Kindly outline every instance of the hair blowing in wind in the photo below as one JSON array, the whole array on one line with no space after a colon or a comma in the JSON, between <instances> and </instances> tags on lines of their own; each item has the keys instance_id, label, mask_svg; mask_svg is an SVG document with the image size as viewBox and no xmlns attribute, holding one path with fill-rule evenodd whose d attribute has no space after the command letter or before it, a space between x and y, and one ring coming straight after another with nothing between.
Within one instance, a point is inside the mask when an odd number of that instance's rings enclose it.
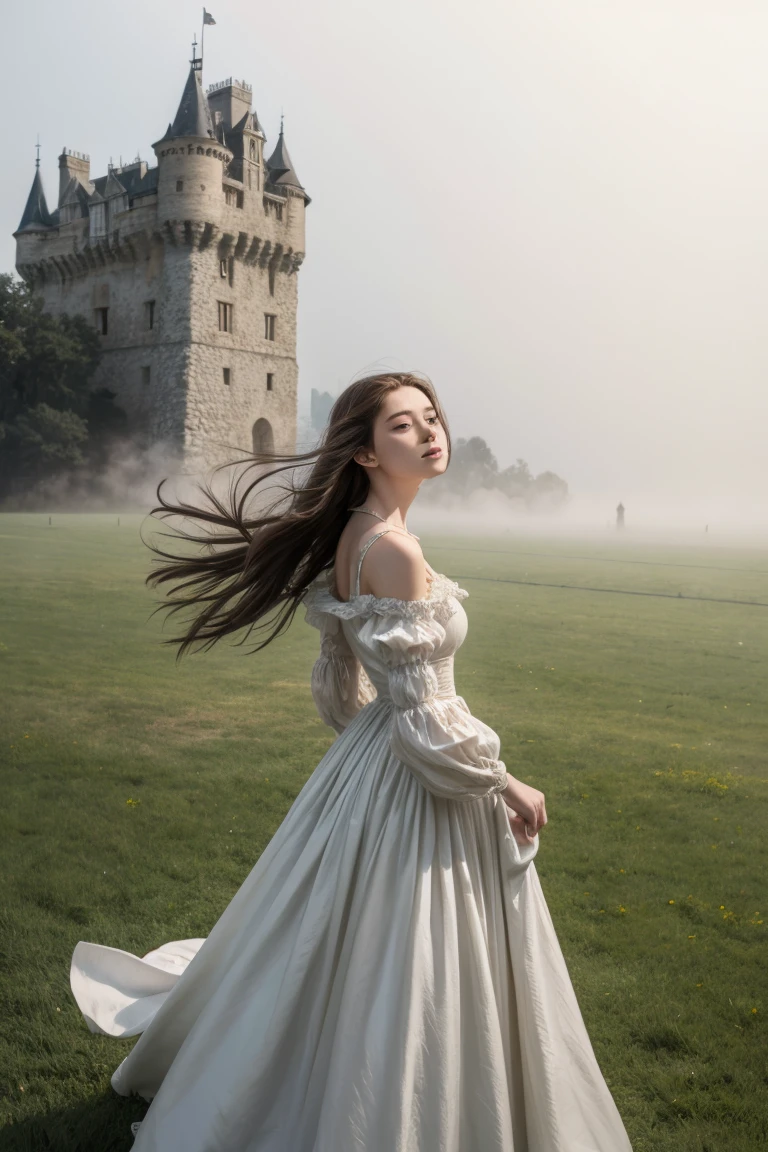
<instances>
[{"instance_id":1,"label":"hair blowing in wind","mask_svg":"<svg viewBox=\"0 0 768 1152\"><path fill-rule=\"evenodd\" d=\"M167 610L169 617L187 608L193 612L182 634L162 640L163 644L178 645L177 660L192 646L205 651L223 637L246 628L241 645L254 629L268 635L250 651L257 652L282 633L290 624L309 584L333 564L338 540L349 517L348 508L364 503L370 486L366 472L352 457L359 449L372 447L374 422L387 393L404 386L418 387L430 400L445 430L449 456L451 443L445 415L430 380L410 373L390 373L368 376L349 385L337 398L318 446L307 452L294 454L258 452L229 488L228 505L214 493L209 483L199 487L208 504L203 506L167 502L161 494L162 480L157 489L158 504L149 515L176 516L199 523L200 532L181 530L162 534L186 543L184 552L173 554L144 541L165 562L156 567L144 581L152 587L171 582L175 585L154 611ZM286 472L279 496L257 514L248 505L264 494L269 480ZM246 483L252 469L262 470ZM263 465L280 464L264 473ZM214 473L231 466L225 462ZM305 483L299 482L309 468Z\"/></svg>"}]
</instances>

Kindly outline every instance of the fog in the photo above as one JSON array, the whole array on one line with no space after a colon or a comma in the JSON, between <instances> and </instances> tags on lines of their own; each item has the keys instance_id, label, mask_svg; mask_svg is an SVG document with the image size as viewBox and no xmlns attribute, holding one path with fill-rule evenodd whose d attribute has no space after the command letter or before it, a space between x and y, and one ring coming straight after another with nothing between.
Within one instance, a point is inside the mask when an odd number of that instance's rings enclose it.
<instances>
[{"instance_id":1,"label":"fog","mask_svg":"<svg viewBox=\"0 0 768 1152\"><path fill-rule=\"evenodd\" d=\"M233 75L250 81L271 152L284 109L288 148L309 196L306 260L300 274L299 347L300 413L307 415L311 387L335 394L353 378L378 368L415 369L431 376L446 407L453 437L482 436L503 468L522 456L535 473L551 469L568 482L572 500L556 514L530 516L484 495L475 508L432 510L432 523L545 530L610 532L619 500L626 508L627 530L733 535L766 533L767 287L768 6L743 0L538 0L534 3L391 0L387 6L340 0L257 6L211 0L216 26L206 29L205 84ZM40 133L44 185L51 206L58 186L57 155L63 146L91 153L91 175L105 173L109 159L147 157L178 105L200 9L169 0L118 7L84 0L75 8L45 0L7 10L0 50L7 93L12 94L13 148L6 151L0 197L0 270L14 266L13 238L34 171L34 142ZM412 527L426 515L414 505Z\"/></svg>"},{"instance_id":2,"label":"fog","mask_svg":"<svg viewBox=\"0 0 768 1152\"><path fill-rule=\"evenodd\" d=\"M424 483L407 513L408 528L423 537L427 553L429 539L451 534L464 538L497 536L592 540L614 549L638 545L755 549L768 552L768 525L758 501L737 508L726 500L679 504L655 502L638 492L636 501L624 500L624 525L619 528L612 498L572 493L564 504L552 507L541 501L530 507L521 499L510 499L500 491L478 489L459 499L448 491L443 477L436 477ZM143 452L126 443L116 446L98 480L85 471L65 482L44 483L27 491L22 498L7 503L6 511L60 513L147 513L158 506L158 484L164 503L212 511L209 490L228 508L232 507L233 490L238 498L255 478L264 476L253 489L246 504L246 518L287 508L290 498L287 482L305 483L311 463L266 475L281 464L255 466L245 453L219 469L191 471L167 443L160 442ZM176 533L179 529L201 535L223 531L201 519L158 510L148 531ZM298 447L307 451L312 444L308 439Z\"/></svg>"}]
</instances>

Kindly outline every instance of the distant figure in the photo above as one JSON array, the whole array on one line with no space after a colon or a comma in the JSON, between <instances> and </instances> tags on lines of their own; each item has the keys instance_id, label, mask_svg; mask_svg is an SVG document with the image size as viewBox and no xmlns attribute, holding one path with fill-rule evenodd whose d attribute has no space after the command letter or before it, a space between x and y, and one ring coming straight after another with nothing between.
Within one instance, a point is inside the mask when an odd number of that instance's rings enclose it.
<instances>
[{"instance_id":1,"label":"distant figure","mask_svg":"<svg viewBox=\"0 0 768 1152\"><path fill-rule=\"evenodd\" d=\"M708 533L708 523L705 527L705 533Z\"/></svg>"},{"instance_id":2,"label":"distant figure","mask_svg":"<svg viewBox=\"0 0 768 1152\"><path fill-rule=\"evenodd\" d=\"M624 529L624 514L625 510L623 504L620 502L616 510L617 514L616 525L617 529Z\"/></svg>"}]
</instances>

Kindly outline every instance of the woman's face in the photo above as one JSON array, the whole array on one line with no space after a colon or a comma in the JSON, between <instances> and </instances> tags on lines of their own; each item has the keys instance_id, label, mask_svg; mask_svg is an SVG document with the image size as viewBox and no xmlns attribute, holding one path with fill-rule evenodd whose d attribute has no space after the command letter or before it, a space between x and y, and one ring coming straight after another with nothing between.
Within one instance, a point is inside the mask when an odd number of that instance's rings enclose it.
<instances>
[{"instance_id":1,"label":"woman's face","mask_svg":"<svg viewBox=\"0 0 768 1152\"><path fill-rule=\"evenodd\" d=\"M405 385L387 394L374 423L373 436L373 455L375 462L383 473L396 477L406 477L422 480L444 473L448 465L447 437L438 416L427 395L415 386ZM432 449L441 449L436 454L427 455ZM361 453L360 462L366 460L366 453ZM368 463L374 462L368 457Z\"/></svg>"}]
</instances>

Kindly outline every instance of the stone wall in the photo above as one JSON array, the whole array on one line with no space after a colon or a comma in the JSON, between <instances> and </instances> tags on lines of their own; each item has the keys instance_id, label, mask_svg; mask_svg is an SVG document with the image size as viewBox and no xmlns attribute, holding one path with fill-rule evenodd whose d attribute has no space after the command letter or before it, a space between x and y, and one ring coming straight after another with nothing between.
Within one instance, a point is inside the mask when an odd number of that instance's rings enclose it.
<instances>
[{"instance_id":1,"label":"stone wall","mask_svg":"<svg viewBox=\"0 0 768 1152\"><path fill-rule=\"evenodd\" d=\"M221 276L219 251L214 248L190 251L189 271L192 338L188 388L187 446L196 455L207 443L216 462L233 458L232 445L251 453L253 446L253 426L260 417L270 422L276 450L292 451L295 444L297 396L296 330L297 276L281 272L274 274L274 295L270 295L270 269L232 257L227 259L227 278ZM219 331L219 301L232 304L233 331ZM275 316L275 341L266 340L264 316L267 312ZM267 373L273 375L273 390L267 391ZM229 368L229 385L224 382L224 368Z\"/></svg>"},{"instance_id":2,"label":"stone wall","mask_svg":"<svg viewBox=\"0 0 768 1152\"><path fill-rule=\"evenodd\" d=\"M295 449L298 369L296 359L297 272L304 255L304 199L299 195L265 196L262 189L243 187L223 174L228 152L215 143L189 139L158 142L158 191L117 216L108 237L90 237L88 219L77 219L56 229L18 235L17 268L41 294L48 312L79 313L98 325L98 308L108 308L108 333L102 337L103 359L93 383L112 389L143 440L163 440L205 468L253 451L255 422L279 452ZM218 300L233 304L233 332L220 331ZM275 315L275 340L265 338L265 312ZM226 186L243 195L227 203ZM154 301L153 327L149 328L149 301ZM273 376L273 388L267 389L267 373Z\"/></svg>"}]
</instances>

